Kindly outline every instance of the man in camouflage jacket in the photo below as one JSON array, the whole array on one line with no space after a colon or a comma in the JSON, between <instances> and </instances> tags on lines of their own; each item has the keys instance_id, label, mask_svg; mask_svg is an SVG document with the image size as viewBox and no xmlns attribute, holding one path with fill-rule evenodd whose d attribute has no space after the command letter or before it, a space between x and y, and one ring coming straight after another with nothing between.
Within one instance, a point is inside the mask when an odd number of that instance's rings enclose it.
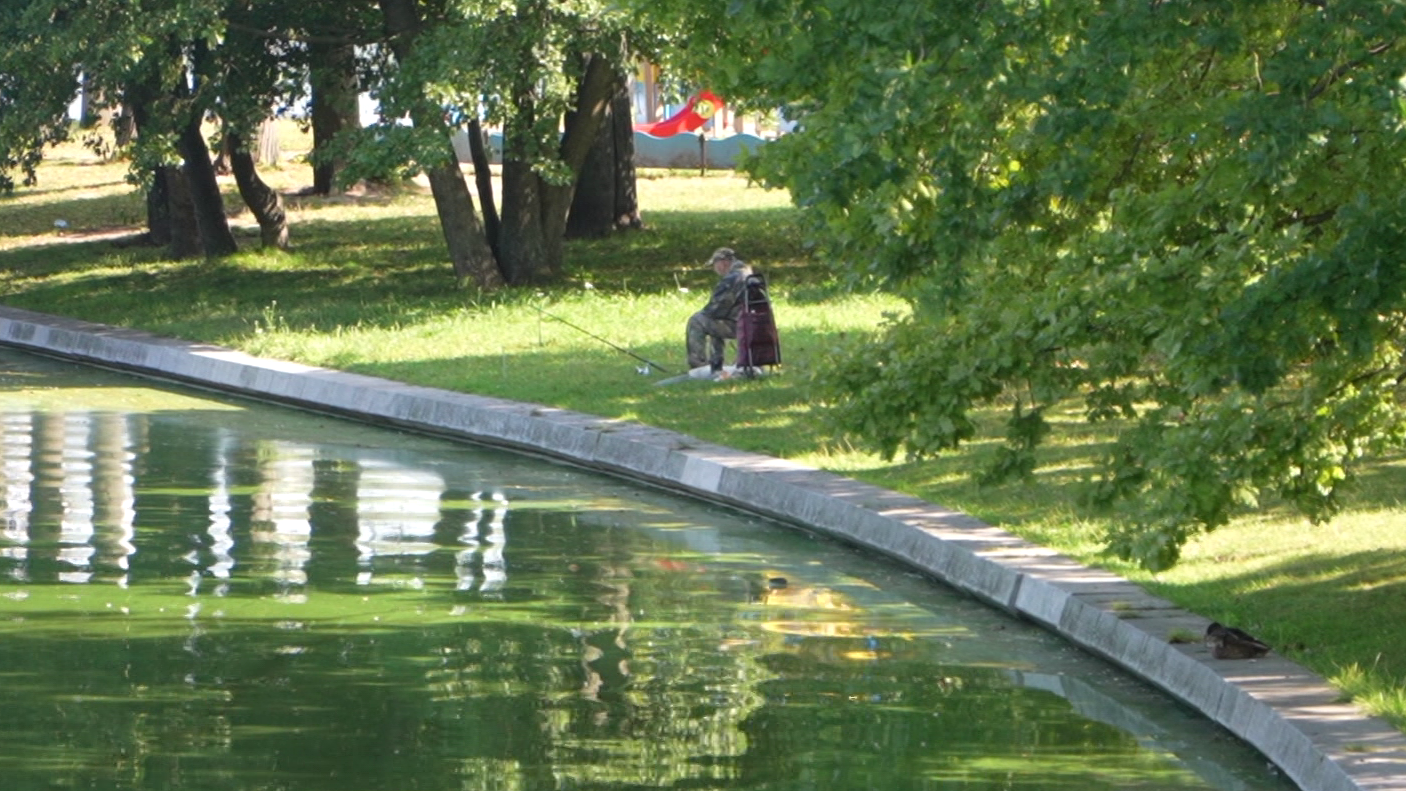
<instances>
[{"instance_id":1,"label":"man in camouflage jacket","mask_svg":"<svg viewBox=\"0 0 1406 791\"><path fill-rule=\"evenodd\" d=\"M752 269L729 248L720 248L713 253L710 263L721 279L714 289L711 298L704 308L691 316L687 324L686 339L688 367L692 369L707 365L714 371L722 370L726 340L736 338L738 318L743 308L743 296L746 278L752 274Z\"/></svg>"}]
</instances>

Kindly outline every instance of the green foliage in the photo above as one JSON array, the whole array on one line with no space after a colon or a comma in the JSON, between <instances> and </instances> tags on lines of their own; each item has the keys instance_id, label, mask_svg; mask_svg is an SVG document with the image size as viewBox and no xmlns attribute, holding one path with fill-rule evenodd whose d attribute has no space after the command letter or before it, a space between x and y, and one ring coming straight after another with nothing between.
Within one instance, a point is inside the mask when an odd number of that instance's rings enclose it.
<instances>
[{"instance_id":1,"label":"green foliage","mask_svg":"<svg viewBox=\"0 0 1406 791\"><path fill-rule=\"evenodd\" d=\"M387 118L403 118L415 103L429 99L457 126L475 118L503 128L515 158L532 164L539 171L561 177L559 155L562 118L574 109L585 53L602 53L620 65L627 62L626 40L632 27L641 23L614 5L596 0L549 2L541 0L495 1L451 4L427 21L416 40L414 50L384 73L375 91Z\"/></svg>"},{"instance_id":2,"label":"green foliage","mask_svg":"<svg viewBox=\"0 0 1406 791\"><path fill-rule=\"evenodd\" d=\"M969 413L979 404L1007 404L1010 440L987 479L1029 473L1031 451L1043 433L1042 410L1068 397L1082 398L1088 419L1128 418L1090 496L1119 513L1112 549L1156 569L1171 564L1186 539L1267 498L1284 500L1316 521L1333 515L1363 456L1400 444L1406 425L1398 400L1403 361L1406 139L1401 110L1406 8L1355 0L1320 5L1279 2L906 3L896 7L845 0L732 4L737 25L765 33L735 83L785 107L803 131L764 149L752 167L759 178L792 189L823 252L855 283L875 283L907 296L915 311L834 369L828 390L838 424L891 456L935 454L971 437Z\"/></svg>"},{"instance_id":3,"label":"green foliage","mask_svg":"<svg viewBox=\"0 0 1406 791\"><path fill-rule=\"evenodd\" d=\"M17 0L0 10L0 76L0 164L0 187L8 170L18 167L30 181L45 147L66 139L68 105L77 94L81 75L91 113L119 110L133 115L135 105L142 104L144 127L129 153L135 182L145 182L151 168L174 160L174 133L193 115L213 110L233 93L224 81L233 72L246 81L233 80L246 104L268 105L268 96L275 91L274 65L242 48L242 58L223 58L228 0L150 0L140 3L105 0L77 3L60 0ZM225 100L224 115L234 115L230 102Z\"/></svg>"},{"instance_id":4,"label":"green foliage","mask_svg":"<svg viewBox=\"0 0 1406 791\"><path fill-rule=\"evenodd\" d=\"M71 64L57 71L57 75L67 74L71 80L56 79L56 70L49 61L44 43L32 34L35 28L58 24L55 12L45 3L12 2L0 5L0 193L9 193L15 186L12 173L19 171L26 186L34 185L44 146L66 140L68 127L64 122L64 114L77 86L78 70Z\"/></svg>"},{"instance_id":5,"label":"green foliage","mask_svg":"<svg viewBox=\"0 0 1406 791\"><path fill-rule=\"evenodd\" d=\"M405 125L388 123L380 123L361 128L344 131L334 143L334 152L323 152L324 156L341 157L345 167L338 173L338 179L345 187L362 179L380 182L411 178L423 170L436 166L445 158L445 146L440 136Z\"/></svg>"}]
</instances>

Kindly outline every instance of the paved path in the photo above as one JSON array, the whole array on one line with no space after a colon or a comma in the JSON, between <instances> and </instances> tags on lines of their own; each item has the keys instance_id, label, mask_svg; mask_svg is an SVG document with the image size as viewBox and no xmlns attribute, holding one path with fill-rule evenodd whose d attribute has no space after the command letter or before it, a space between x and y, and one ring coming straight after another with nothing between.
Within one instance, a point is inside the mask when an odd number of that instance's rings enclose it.
<instances>
[{"instance_id":1,"label":"paved path","mask_svg":"<svg viewBox=\"0 0 1406 791\"><path fill-rule=\"evenodd\" d=\"M144 333L0 307L0 343L273 401L545 455L736 506L812 529L895 558L1014 614L1036 622L1171 693L1260 750L1308 791L1406 790L1406 735L1344 703L1325 680L1278 655L1250 661L1216 661L1200 643L1170 644L1172 633L1202 633L1209 621L1152 596L1123 578L1087 567L972 518L925 501L782 460L706 443L674 432L536 405L444 391L286 362L255 358L224 348L157 337Z\"/></svg>"}]
</instances>

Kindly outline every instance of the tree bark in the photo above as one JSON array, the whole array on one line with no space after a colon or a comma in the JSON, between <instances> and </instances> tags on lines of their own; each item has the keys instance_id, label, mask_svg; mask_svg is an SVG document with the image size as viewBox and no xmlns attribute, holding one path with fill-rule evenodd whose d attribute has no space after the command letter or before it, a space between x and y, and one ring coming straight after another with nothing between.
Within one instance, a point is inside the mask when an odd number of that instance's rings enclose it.
<instances>
[{"instance_id":1,"label":"tree bark","mask_svg":"<svg viewBox=\"0 0 1406 791\"><path fill-rule=\"evenodd\" d=\"M183 174L178 167L160 165L152 171L146 198L148 241L154 246L166 246L168 255L176 261L198 256L201 248L189 192ZM151 104L162 90L152 71L146 80L136 79L123 90L124 115L130 118L133 136L138 136L151 129Z\"/></svg>"},{"instance_id":2,"label":"tree bark","mask_svg":"<svg viewBox=\"0 0 1406 791\"><path fill-rule=\"evenodd\" d=\"M237 245L230 230L209 149L201 130L201 113L192 110L192 116L182 128L177 139L177 148L183 160L182 170L194 209L195 225L199 233L203 252L208 257L222 257L237 252Z\"/></svg>"},{"instance_id":3,"label":"tree bark","mask_svg":"<svg viewBox=\"0 0 1406 791\"><path fill-rule=\"evenodd\" d=\"M128 107L123 107L121 111L113 120L113 126L115 141L115 147L119 150L129 145L136 137L137 130L135 121Z\"/></svg>"},{"instance_id":4,"label":"tree bark","mask_svg":"<svg viewBox=\"0 0 1406 791\"><path fill-rule=\"evenodd\" d=\"M635 161L633 104L627 84L622 81L619 85L612 103L612 116L611 127L615 137L614 154L614 165L615 199L614 210L615 226L617 230L643 228L643 222L638 202L637 175Z\"/></svg>"},{"instance_id":5,"label":"tree bark","mask_svg":"<svg viewBox=\"0 0 1406 791\"><path fill-rule=\"evenodd\" d=\"M182 260L198 256L202 250L202 238L199 231L195 207L185 174L181 168L164 166L158 169L157 178L161 180L166 197L166 217L168 221L168 253L173 260Z\"/></svg>"},{"instance_id":6,"label":"tree bark","mask_svg":"<svg viewBox=\"0 0 1406 791\"><path fill-rule=\"evenodd\" d=\"M166 166L158 166L150 173L146 198L147 224L147 238L150 243L157 246L168 245L172 239L171 194ZM119 145L126 145L142 131L149 128L150 118L150 103L160 86L152 79L133 78L123 89L123 115L129 122L130 135L126 141L121 140L121 127L118 128Z\"/></svg>"},{"instance_id":7,"label":"tree bark","mask_svg":"<svg viewBox=\"0 0 1406 791\"><path fill-rule=\"evenodd\" d=\"M336 187L336 174L344 163L333 151L333 142L340 131L360 128L355 53L354 45L333 45L313 42L309 45L311 58L311 117L313 133L314 194L329 195Z\"/></svg>"},{"instance_id":8,"label":"tree bark","mask_svg":"<svg viewBox=\"0 0 1406 791\"><path fill-rule=\"evenodd\" d=\"M549 280L556 276L560 266L552 266L552 257L560 259L560 250L547 250L548 237L542 225L544 184L529 163L516 158L508 159L505 145L505 158L502 167L502 187L503 209L500 239L500 262L507 282L518 285Z\"/></svg>"},{"instance_id":9,"label":"tree bark","mask_svg":"<svg viewBox=\"0 0 1406 791\"><path fill-rule=\"evenodd\" d=\"M146 241L155 246L162 246L170 243L172 230L170 202L170 191L165 167L159 167L150 175L146 197L147 226Z\"/></svg>"},{"instance_id":10,"label":"tree bark","mask_svg":"<svg viewBox=\"0 0 1406 791\"><path fill-rule=\"evenodd\" d=\"M480 121L476 118L469 122L468 137L476 184L483 216L486 238L496 260L499 255L500 219L497 210L492 185L492 177L484 133Z\"/></svg>"},{"instance_id":11,"label":"tree bark","mask_svg":"<svg viewBox=\"0 0 1406 791\"><path fill-rule=\"evenodd\" d=\"M440 161L427 165L426 171L455 274L461 283L470 278L481 288L497 288L503 284L503 278L479 221L450 139L450 130L440 111L429 101L421 101L411 110L411 119L416 128L438 136L442 143ZM407 62L421 25L417 0L379 0L386 30L391 38L391 49L400 63Z\"/></svg>"},{"instance_id":12,"label":"tree bark","mask_svg":"<svg viewBox=\"0 0 1406 791\"><path fill-rule=\"evenodd\" d=\"M281 163L281 150L276 123L271 119L266 119L260 126L258 132L257 145L251 152L253 163L276 167Z\"/></svg>"},{"instance_id":13,"label":"tree bark","mask_svg":"<svg viewBox=\"0 0 1406 791\"><path fill-rule=\"evenodd\" d=\"M567 239L603 237L615 231L642 227L638 206L635 178L632 106L626 84L619 80L603 123L581 169L568 217L565 234Z\"/></svg>"},{"instance_id":14,"label":"tree bark","mask_svg":"<svg viewBox=\"0 0 1406 791\"><path fill-rule=\"evenodd\" d=\"M469 190L460 170L445 127L445 145L450 161L427 170L426 174L429 180L442 230L450 253L456 277L461 282L471 279L481 288L492 289L501 287L504 281L475 212Z\"/></svg>"},{"instance_id":15,"label":"tree bark","mask_svg":"<svg viewBox=\"0 0 1406 791\"><path fill-rule=\"evenodd\" d=\"M616 152L612 121L613 111L608 113L579 173L565 229L566 239L605 237L614 229L616 182Z\"/></svg>"},{"instance_id":16,"label":"tree bark","mask_svg":"<svg viewBox=\"0 0 1406 791\"><path fill-rule=\"evenodd\" d=\"M276 248L287 249L289 245L287 219L281 196L267 185L258 175L254 157L239 134L232 131L226 135L231 167L241 196L260 226L262 245L264 249Z\"/></svg>"},{"instance_id":17,"label":"tree bark","mask_svg":"<svg viewBox=\"0 0 1406 791\"><path fill-rule=\"evenodd\" d=\"M526 149L526 141L505 140L503 171L503 209L500 265L509 284L522 284L549 281L561 277L566 221L575 190L575 179L565 185L554 185L543 180L517 152ZM574 174L579 174L596 136L612 95L615 77L614 68L606 57L589 55L586 68L578 86L576 108L567 116L560 149L560 158ZM518 112L530 118L534 109L529 99L519 99ZM529 123L524 123L505 130L506 136L531 128ZM530 96L530 91L525 88L517 96Z\"/></svg>"}]
</instances>

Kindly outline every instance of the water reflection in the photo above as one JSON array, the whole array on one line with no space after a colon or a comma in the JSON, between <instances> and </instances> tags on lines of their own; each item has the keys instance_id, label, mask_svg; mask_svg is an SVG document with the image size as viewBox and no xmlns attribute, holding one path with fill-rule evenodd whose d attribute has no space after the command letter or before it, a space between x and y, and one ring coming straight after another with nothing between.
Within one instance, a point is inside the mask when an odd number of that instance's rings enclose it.
<instances>
[{"instance_id":1,"label":"water reflection","mask_svg":"<svg viewBox=\"0 0 1406 791\"><path fill-rule=\"evenodd\" d=\"M423 585L423 579L403 572L443 548L441 536L453 533L456 589L492 593L507 585L507 498L501 490L464 491L471 481L450 482L439 472L330 447L265 438L245 444L228 430L181 427L182 439L207 469L179 471L194 484L184 492L155 465L144 472L157 476L156 485L144 487L143 513L152 516L183 514L197 507L207 523L181 559L191 567L191 595L201 592L201 579L228 580L237 564L249 564L252 573L276 582L280 596L294 600L304 597L315 532L353 535L355 568L340 570L353 574L357 585ZM137 506L134 438L167 431L150 416L71 412L56 415L4 414L0 450L0 565L13 580L128 584L130 565L136 560L135 527ZM252 481L235 479L241 469L253 469ZM235 533L235 516L240 516L248 530ZM212 591L223 596L229 586L214 585Z\"/></svg>"},{"instance_id":2,"label":"water reflection","mask_svg":"<svg viewBox=\"0 0 1406 791\"><path fill-rule=\"evenodd\" d=\"M1148 788L1283 789L1259 758L1185 711L1053 638L890 567L752 519L524 457L470 449L262 407L234 410L185 394L151 395L120 378L60 368L47 395L0 375L0 739L0 787L158 789L753 789L1099 789ZM50 369L1 354L0 361L32 373Z\"/></svg>"}]
</instances>

